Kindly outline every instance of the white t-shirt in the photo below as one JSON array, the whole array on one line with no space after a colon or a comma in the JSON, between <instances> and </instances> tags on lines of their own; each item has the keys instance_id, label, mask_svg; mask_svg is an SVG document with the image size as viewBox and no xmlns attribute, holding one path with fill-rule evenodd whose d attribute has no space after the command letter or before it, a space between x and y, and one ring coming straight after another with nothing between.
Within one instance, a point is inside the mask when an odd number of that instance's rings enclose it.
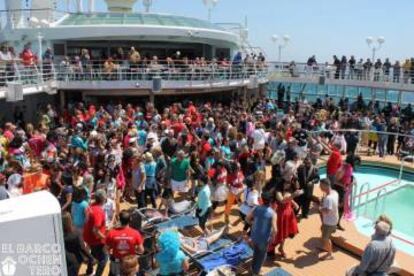
<instances>
[{"instance_id":1,"label":"white t-shirt","mask_svg":"<svg viewBox=\"0 0 414 276\"><path fill-rule=\"evenodd\" d=\"M116 207L115 203L112 199L108 198L107 199L106 203L103 206L104 214L105 212L106 226L107 228L111 228L113 226L112 223L112 219L115 212Z\"/></svg>"},{"instance_id":2,"label":"white t-shirt","mask_svg":"<svg viewBox=\"0 0 414 276\"><path fill-rule=\"evenodd\" d=\"M8 188L9 194L10 192L11 197L14 197L22 195L22 188L19 188L20 185L22 181L22 175L18 174L19 173L14 173L9 177L7 181Z\"/></svg>"},{"instance_id":3,"label":"white t-shirt","mask_svg":"<svg viewBox=\"0 0 414 276\"><path fill-rule=\"evenodd\" d=\"M264 130L262 129L255 129L252 136L254 141L253 142L253 150L260 150L264 149L266 140L266 134Z\"/></svg>"},{"instance_id":4,"label":"white t-shirt","mask_svg":"<svg viewBox=\"0 0 414 276\"><path fill-rule=\"evenodd\" d=\"M324 225L334 226L337 225L339 219L338 208L338 204L339 198L338 194L335 190L331 190L331 191L323 200L322 204L322 208L327 209L330 211L327 213L322 214L322 220Z\"/></svg>"},{"instance_id":5,"label":"white t-shirt","mask_svg":"<svg viewBox=\"0 0 414 276\"><path fill-rule=\"evenodd\" d=\"M259 205L259 194L257 191L253 190L246 190L244 193L244 198L245 200L240 207L240 212L245 215L249 215L248 214L254 207Z\"/></svg>"}]
</instances>

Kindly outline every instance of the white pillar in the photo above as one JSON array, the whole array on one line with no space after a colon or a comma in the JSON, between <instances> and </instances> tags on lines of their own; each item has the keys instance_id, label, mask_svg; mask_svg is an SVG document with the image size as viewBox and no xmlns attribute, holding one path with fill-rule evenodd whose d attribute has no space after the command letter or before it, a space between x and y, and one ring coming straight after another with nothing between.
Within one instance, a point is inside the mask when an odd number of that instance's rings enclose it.
<instances>
[{"instance_id":1,"label":"white pillar","mask_svg":"<svg viewBox=\"0 0 414 276\"><path fill-rule=\"evenodd\" d=\"M94 11L95 7L95 0L89 0L89 4L88 11L89 13L93 13L95 10Z\"/></svg>"},{"instance_id":2,"label":"white pillar","mask_svg":"<svg viewBox=\"0 0 414 276\"><path fill-rule=\"evenodd\" d=\"M76 10L78 13L82 13L83 11L83 1L81 0L76 0Z\"/></svg>"}]
</instances>

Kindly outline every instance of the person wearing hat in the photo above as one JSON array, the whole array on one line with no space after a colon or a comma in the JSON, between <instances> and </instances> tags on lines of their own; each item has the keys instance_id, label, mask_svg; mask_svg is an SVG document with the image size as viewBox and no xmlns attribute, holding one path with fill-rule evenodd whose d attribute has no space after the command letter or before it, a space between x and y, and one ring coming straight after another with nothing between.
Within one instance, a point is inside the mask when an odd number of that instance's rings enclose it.
<instances>
[{"instance_id":1,"label":"person wearing hat","mask_svg":"<svg viewBox=\"0 0 414 276\"><path fill-rule=\"evenodd\" d=\"M9 198L10 197L8 192L5 186L6 184L6 177L5 175L0 173L0 200L4 200Z\"/></svg>"},{"instance_id":2,"label":"person wearing hat","mask_svg":"<svg viewBox=\"0 0 414 276\"><path fill-rule=\"evenodd\" d=\"M391 237L392 223L390 219L384 215L381 215L376 222L374 227L375 231L370 241L366 247L362 255L360 264L350 269L346 274L347 276L362 275L373 275L384 276L389 274L395 258L396 250Z\"/></svg>"}]
</instances>

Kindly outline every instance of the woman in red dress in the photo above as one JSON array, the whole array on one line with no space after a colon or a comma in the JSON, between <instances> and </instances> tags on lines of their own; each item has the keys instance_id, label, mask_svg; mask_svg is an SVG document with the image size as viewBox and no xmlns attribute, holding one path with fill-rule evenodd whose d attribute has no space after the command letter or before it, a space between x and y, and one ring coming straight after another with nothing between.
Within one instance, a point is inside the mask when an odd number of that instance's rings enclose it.
<instances>
[{"instance_id":1,"label":"woman in red dress","mask_svg":"<svg viewBox=\"0 0 414 276\"><path fill-rule=\"evenodd\" d=\"M282 257L286 259L286 254L284 250L284 246L286 238L293 238L298 232L297 220L294 209L298 209L298 205L293 199L301 194L301 190L299 190L299 184L298 184L293 170L288 170L283 171L283 178L277 183L276 188L275 197L275 201L277 216L277 233L275 238L269 246L268 250L268 254L274 255L275 247L279 244L279 248L278 250Z\"/></svg>"}]
</instances>

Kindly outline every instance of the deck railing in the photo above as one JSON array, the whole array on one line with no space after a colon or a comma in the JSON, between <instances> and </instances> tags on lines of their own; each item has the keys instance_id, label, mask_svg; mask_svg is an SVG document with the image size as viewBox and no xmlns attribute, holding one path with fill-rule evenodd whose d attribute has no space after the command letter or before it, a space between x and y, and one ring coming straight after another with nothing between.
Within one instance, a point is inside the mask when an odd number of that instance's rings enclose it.
<instances>
[{"instance_id":1,"label":"deck railing","mask_svg":"<svg viewBox=\"0 0 414 276\"><path fill-rule=\"evenodd\" d=\"M404 69L403 66L397 67L393 66L387 69L383 67L377 69L373 66L369 68L362 68L358 66L351 67L348 65L345 67L339 68L331 64L314 65L310 66L305 63L283 62L269 62L269 72L273 74L276 77L298 78L305 79L313 79L321 77L332 80L349 80L374 82L393 83L414 84L414 72L411 70Z\"/></svg>"},{"instance_id":2,"label":"deck railing","mask_svg":"<svg viewBox=\"0 0 414 276\"><path fill-rule=\"evenodd\" d=\"M56 80L61 82L82 81L117 81L140 80L152 80L153 77L159 77L163 80L180 81L204 81L239 80L248 79L252 76L263 78L267 77L268 73L266 64L262 63L241 64L221 64L213 62L206 62L198 64L193 62L189 63L171 62L162 60L156 61L141 62L133 64L127 61L112 61L92 60L85 62L64 60L60 62L24 63L20 60L5 62L0 62L0 86L5 86L9 83L20 83L24 85L35 85L43 83L47 81Z\"/></svg>"},{"instance_id":3,"label":"deck railing","mask_svg":"<svg viewBox=\"0 0 414 276\"><path fill-rule=\"evenodd\" d=\"M92 60L84 61L72 59L60 61L26 64L18 59L12 61L0 61L0 86L4 86L8 83L20 83L24 85L35 85L51 80L56 80L61 82L82 81L114 81L137 80L150 80L155 76L160 77L164 80L175 81L187 81L208 80L212 81L229 80L239 80L248 79L252 76L272 80L291 78L306 81L311 80L315 81L321 77L330 80L345 80L361 81L368 83L381 83L385 85L389 83L412 84L414 90L414 76L402 69L397 75L392 68L387 72L376 70L359 71L348 67L345 71L338 71L330 65L324 65L311 67L299 62L293 67L291 63L261 62L240 63L190 60L186 61L168 60L159 60L155 61L149 60L132 63L127 60L114 60L110 62L106 60Z\"/></svg>"}]
</instances>

